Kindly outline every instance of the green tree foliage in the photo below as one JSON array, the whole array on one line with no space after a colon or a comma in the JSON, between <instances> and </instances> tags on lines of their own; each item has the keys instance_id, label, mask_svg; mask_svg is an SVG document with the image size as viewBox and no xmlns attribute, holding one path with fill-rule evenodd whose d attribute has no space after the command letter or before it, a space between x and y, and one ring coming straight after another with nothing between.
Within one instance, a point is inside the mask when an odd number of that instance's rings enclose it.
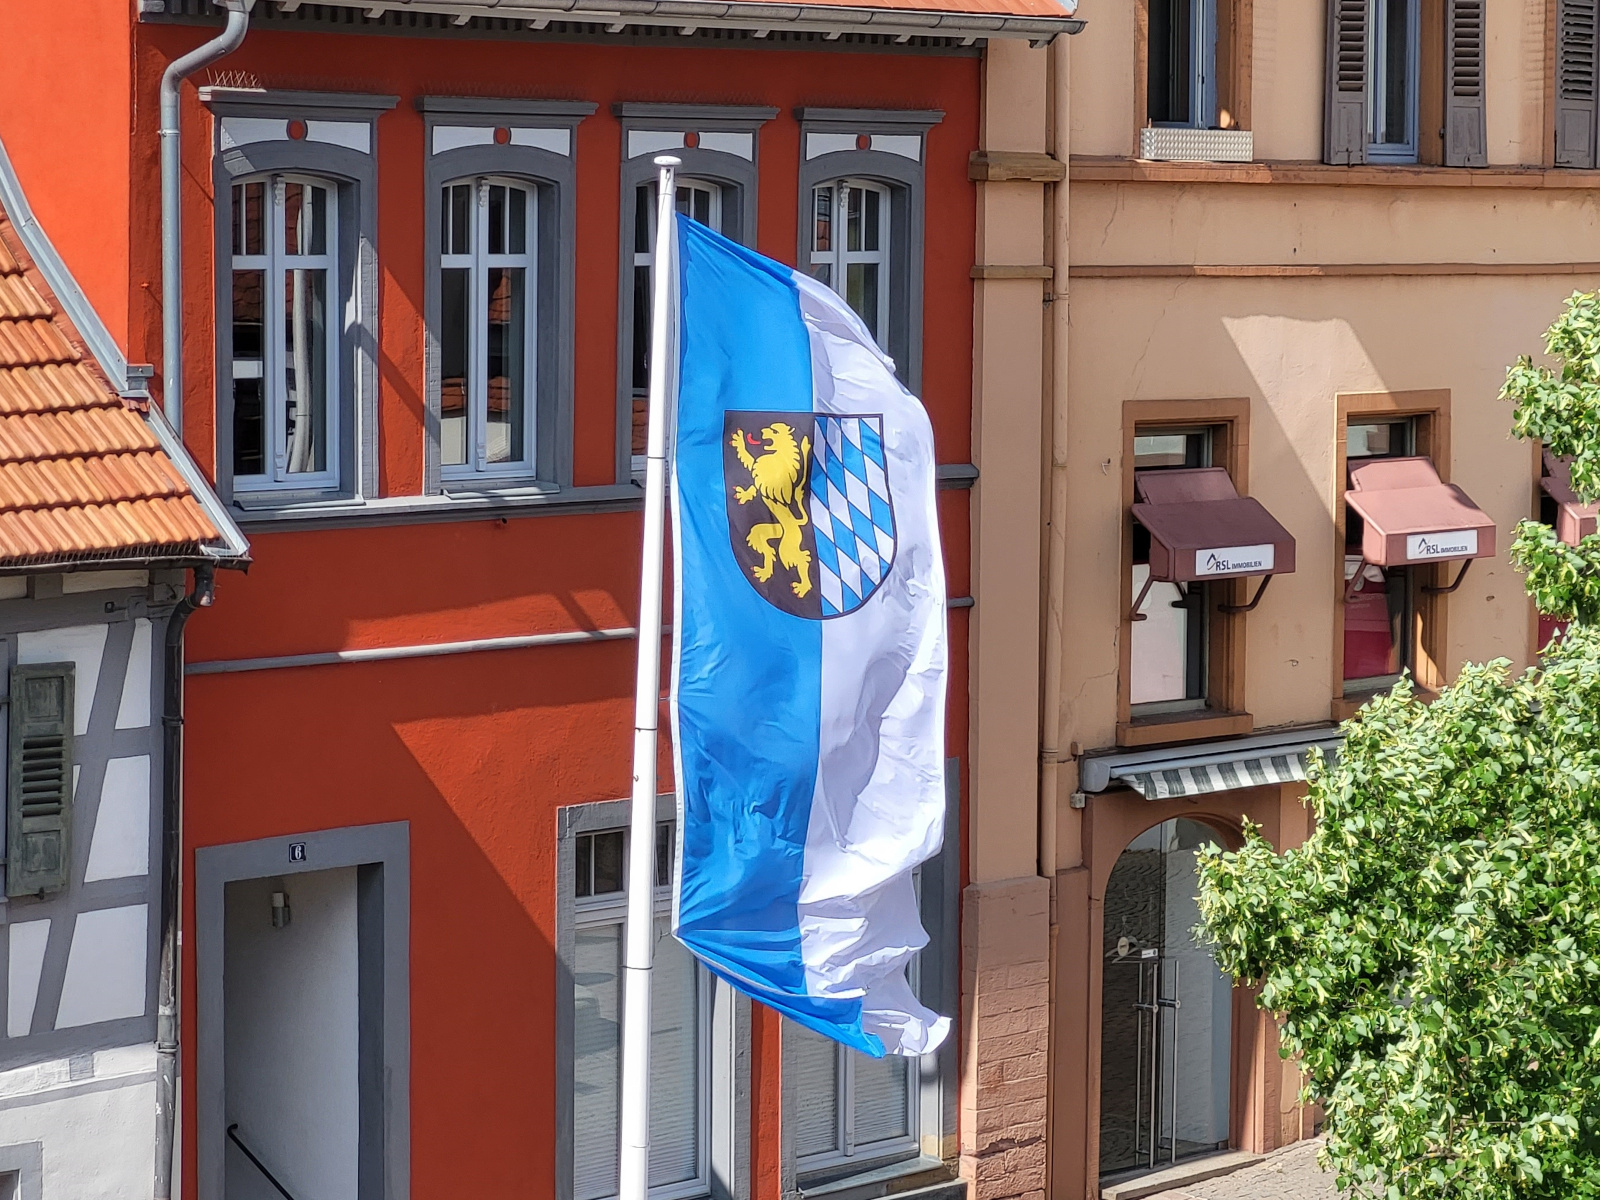
<instances>
[{"instance_id":1,"label":"green tree foliage","mask_svg":"<svg viewBox=\"0 0 1600 1200\"><path fill-rule=\"evenodd\" d=\"M1535 668L1515 677L1504 660L1469 668L1430 705L1420 702L1407 679L1345 724L1345 745L1335 764L1312 763L1308 798L1317 822L1304 846L1279 854L1250 826L1239 852L1206 851L1200 865L1202 927L1224 972L1259 988L1259 1003L1281 1020L1283 1053L1299 1057L1311 1096L1326 1106L1327 1157L1345 1187L1391 1200L1600 1200L1600 537L1570 549L1531 521L1520 529L1513 555L1541 609L1575 621ZM1547 348L1564 362L1559 374L1520 360L1509 372L1504 395L1516 402L1514 429L1573 459L1573 481L1581 495L1600 496L1600 295L1576 295L1547 337Z\"/></svg>"},{"instance_id":2,"label":"green tree foliage","mask_svg":"<svg viewBox=\"0 0 1600 1200\"><path fill-rule=\"evenodd\" d=\"M1510 370L1500 396L1515 402L1513 430L1520 437L1537 439L1554 454L1570 459L1573 490L1586 499L1600 498L1600 293L1575 293L1544 339L1547 353L1562 363L1558 373L1521 356ZM1525 520L1511 549L1511 562L1526 575L1526 585L1540 611L1558 618L1591 624L1600 621L1600 535L1590 535L1577 548L1561 544L1548 526Z\"/></svg>"}]
</instances>

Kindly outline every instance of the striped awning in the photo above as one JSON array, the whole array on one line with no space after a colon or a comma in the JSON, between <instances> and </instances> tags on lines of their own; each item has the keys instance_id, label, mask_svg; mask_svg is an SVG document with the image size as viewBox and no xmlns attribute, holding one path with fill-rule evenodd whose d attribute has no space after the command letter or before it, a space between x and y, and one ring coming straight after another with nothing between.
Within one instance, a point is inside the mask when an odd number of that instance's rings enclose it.
<instances>
[{"instance_id":1,"label":"striped awning","mask_svg":"<svg viewBox=\"0 0 1600 1200\"><path fill-rule=\"evenodd\" d=\"M1338 726L1322 725L1278 730L1217 741L1144 749L1122 749L1088 753L1080 760L1079 787L1085 793L1100 793L1116 787L1128 787L1150 800L1163 800L1305 780L1309 755L1315 748L1332 757L1343 743Z\"/></svg>"},{"instance_id":2,"label":"striped awning","mask_svg":"<svg viewBox=\"0 0 1600 1200\"><path fill-rule=\"evenodd\" d=\"M1156 770L1131 770L1113 773L1113 778L1136 790L1147 799L1158 800L1272 784L1300 781L1306 779L1307 750L1291 753Z\"/></svg>"}]
</instances>

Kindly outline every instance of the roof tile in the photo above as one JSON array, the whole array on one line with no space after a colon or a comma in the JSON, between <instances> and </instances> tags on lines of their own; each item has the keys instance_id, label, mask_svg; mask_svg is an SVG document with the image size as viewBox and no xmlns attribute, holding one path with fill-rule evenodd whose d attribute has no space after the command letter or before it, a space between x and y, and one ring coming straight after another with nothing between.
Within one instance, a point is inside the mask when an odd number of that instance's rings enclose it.
<instances>
[{"instance_id":1,"label":"roof tile","mask_svg":"<svg viewBox=\"0 0 1600 1200\"><path fill-rule=\"evenodd\" d=\"M86 407L126 408L121 399L113 394L82 365L73 363L50 363L40 366L0 368L0 414L82 409Z\"/></svg>"},{"instance_id":2,"label":"roof tile","mask_svg":"<svg viewBox=\"0 0 1600 1200\"><path fill-rule=\"evenodd\" d=\"M4 212L0 210L0 568L128 558L181 558L197 554L202 544L219 542L222 538L139 410L116 394L92 365L69 323L56 310L49 288L34 266Z\"/></svg>"},{"instance_id":3,"label":"roof tile","mask_svg":"<svg viewBox=\"0 0 1600 1200\"><path fill-rule=\"evenodd\" d=\"M22 320L0 320L0 367L12 367L51 363L74 362L79 357L62 332L50 322L40 318L30 318Z\"/></svg>"}]
</instances>

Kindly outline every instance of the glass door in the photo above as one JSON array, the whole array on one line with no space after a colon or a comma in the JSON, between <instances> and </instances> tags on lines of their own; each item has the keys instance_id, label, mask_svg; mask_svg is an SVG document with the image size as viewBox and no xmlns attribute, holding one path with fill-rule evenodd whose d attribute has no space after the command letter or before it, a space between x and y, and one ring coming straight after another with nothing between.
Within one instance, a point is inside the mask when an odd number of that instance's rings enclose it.
<instances>
[{"instance_id":1,"label":"glass door","mask_svg":"<svg viewBox=\"0 0 1600 1200\"><path fill-rule=\"evenodd\" d=\"M1163 823L1134 840L1119 858L1106 888L1102 1024L1100 1173L1102 1177L1156 1168L1228 1147L1229 1128L1232 987L1193 932L1198 923L1196 857L1199 848L1216 840L1208 828L1199 822L1181 819Z\"/></svg>"}]
</instances>

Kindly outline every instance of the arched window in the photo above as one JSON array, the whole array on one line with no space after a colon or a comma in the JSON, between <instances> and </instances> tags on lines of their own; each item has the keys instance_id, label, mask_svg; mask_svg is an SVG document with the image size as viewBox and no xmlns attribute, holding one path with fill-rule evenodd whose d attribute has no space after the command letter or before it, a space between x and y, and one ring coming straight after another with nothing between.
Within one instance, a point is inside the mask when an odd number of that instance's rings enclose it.
<instances>
[{"instance_id":1,"label":"arched window","mask_svg":"<svg viewBox=\"0 0 1600 1200\"><path fill-rule=\"evenodd\" d=\"M656 229L657 184L640 184L635 190L633 269L631 324L632 451L635 471L642 471L646 432L649 353L651 329L651 300L653 251ZM725 233L723 218L724 189L717 183L701 179L679 178L675 190L676 210L710 228Z\"/></svg>"},{"instance_id":2,"label":"arched window","mask_svg":"<svg viewBox=\"0 0 1600 1200\"><path fill-rule=\"evenodd\" d=\"M890 189L871 181L847 178L826 182L812 189L812 241L808 267L812 275L838 292L860 317L881 347L888 347L890 334Z\"/></svg>"},{"instance_id":3,"label":"arched window","mask_svg":"<svg viewBox=\"0 0 1600 1200\"><path fill-rule=\"evenodd\" d=\"M525 474L532 470L535 438L536 318L537 191L527 184L498 176L446 182L441 192L440 270L440 473L446 480L503 474Z\"/></svg>"},{"instance_id":4,"label":"arched window","mask_svg":"<svg viewBox=\"0 0 1600 1200\"><path fill-rule=\"evenodd\" d=\"M334 296L337 285L338 192L330 182L307 176L279 174L241 179L232 185L231 276L233 476L236 490L330 486L336 483L337 465L330 460L330 447L337 444L339 354L342 326Z\"/></svg>"}]
</instances>

